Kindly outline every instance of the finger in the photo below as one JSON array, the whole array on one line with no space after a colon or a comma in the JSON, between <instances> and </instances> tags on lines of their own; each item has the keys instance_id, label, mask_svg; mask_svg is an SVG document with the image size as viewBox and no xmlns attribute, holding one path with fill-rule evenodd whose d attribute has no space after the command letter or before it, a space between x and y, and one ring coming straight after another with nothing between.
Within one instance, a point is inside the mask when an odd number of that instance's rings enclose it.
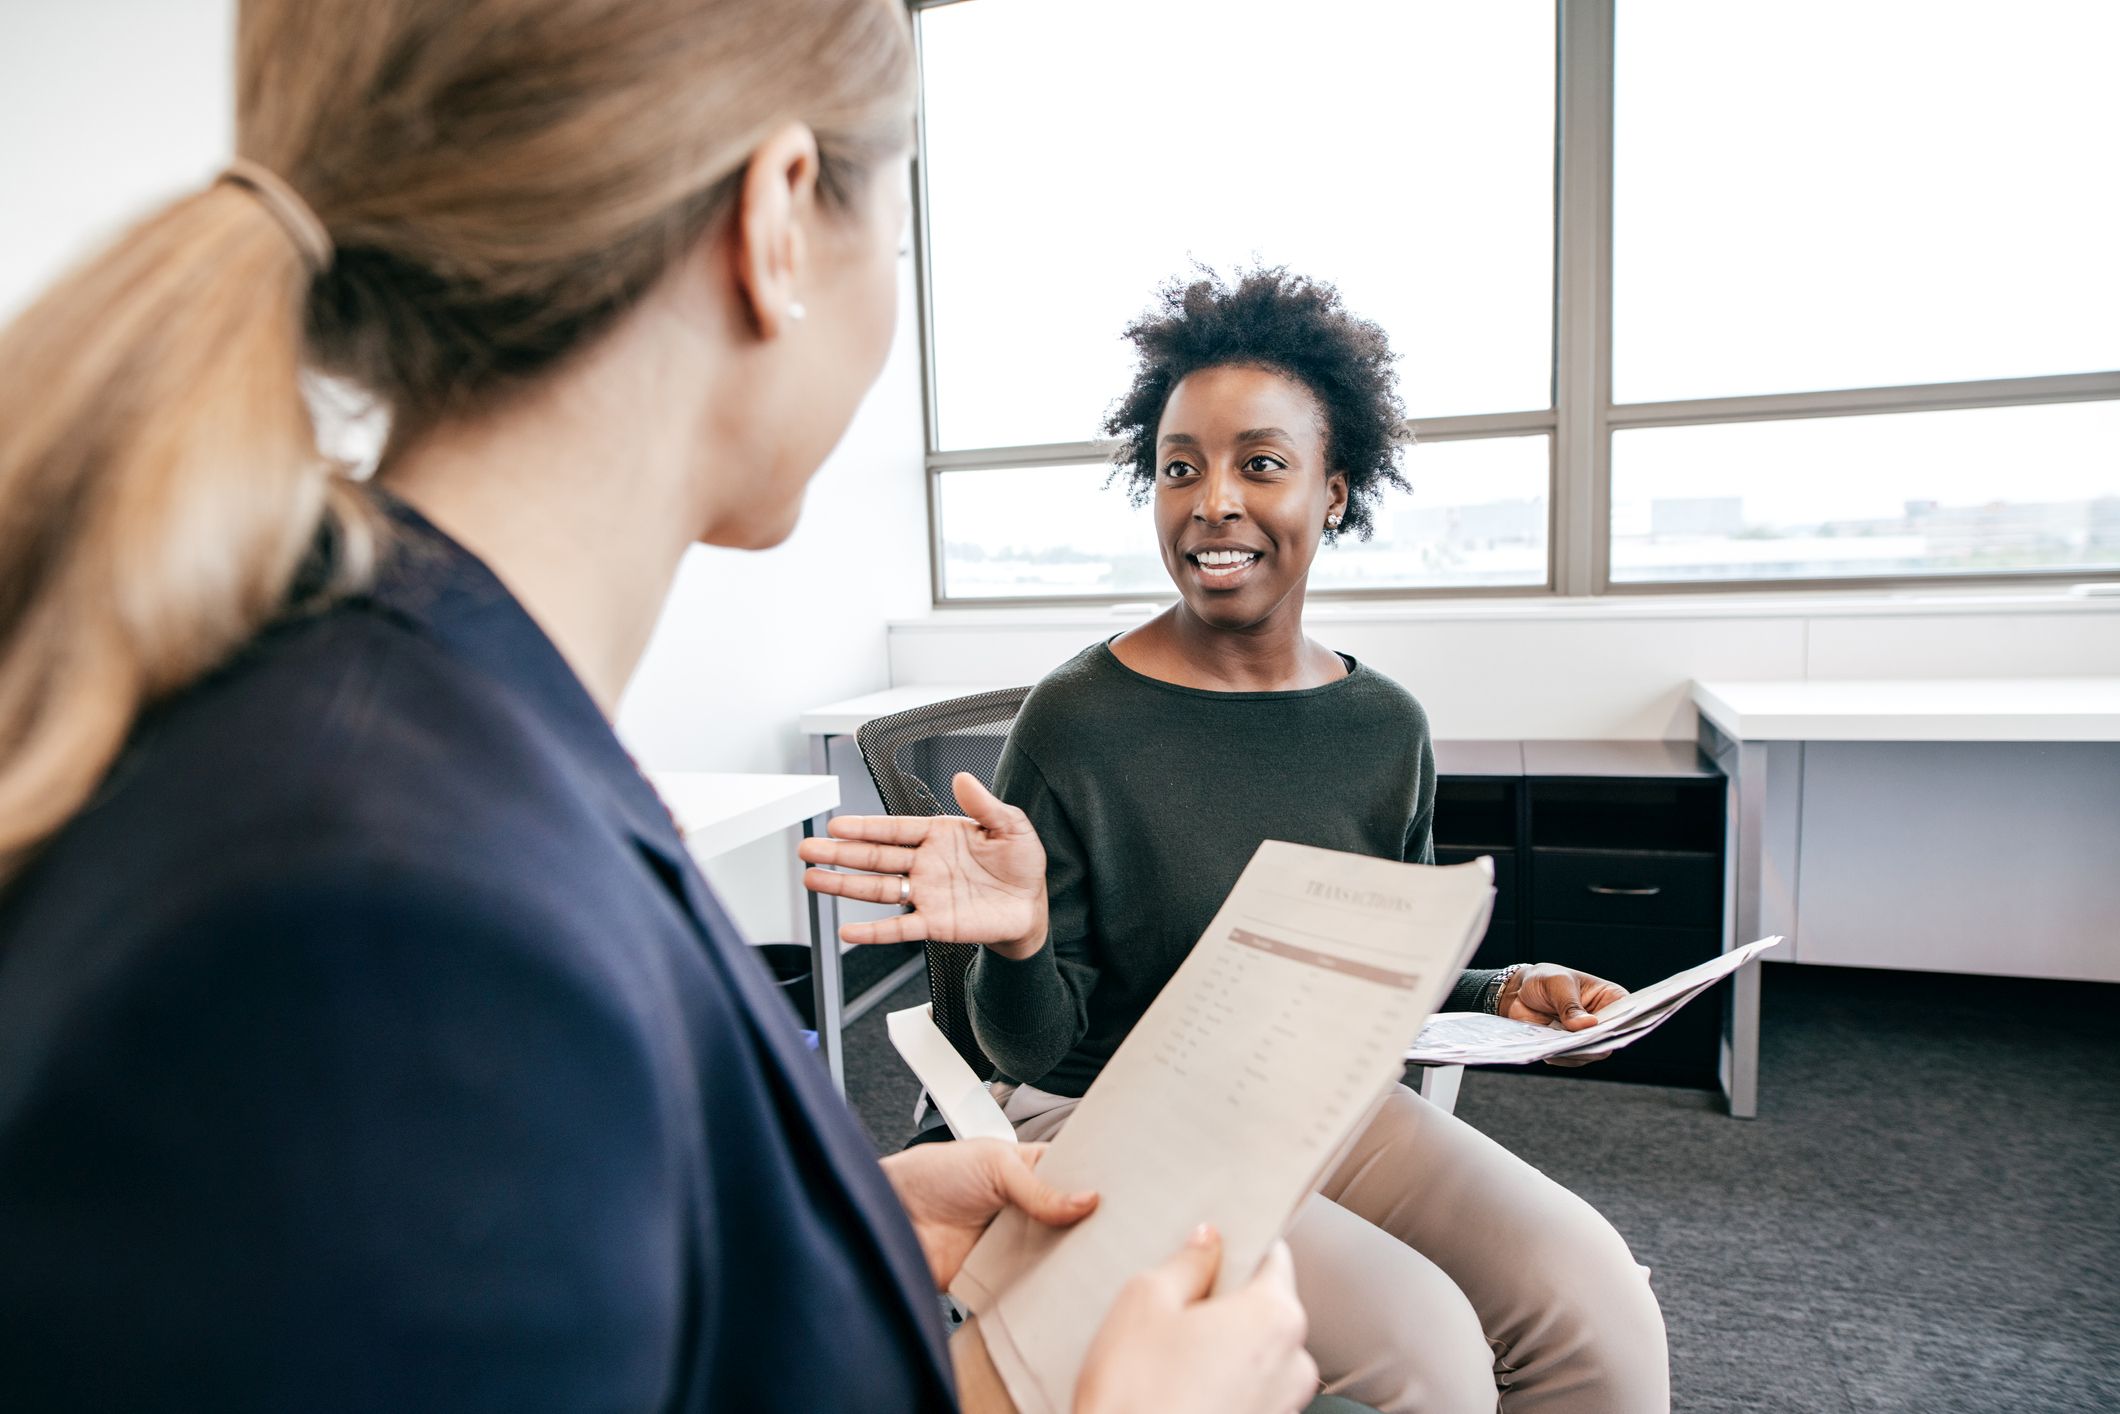
<instances>
[{"instance_id":1,"label":"finger","mask_svg":"<svg viewBox=\"0 0 2120 1414\"><path fill-rule=\"evenodd\" d=\"M1292 1347L1301 1348L1308 1332L1307 1315L1296 1289L1292 1257L1285 1240L1279 1240L1269 1249L1259 1268L1243 1289L1242 1296L1267 1315L1275 1335Z\"/></svg>"},{"instance_id":2,"label":"finger","mask_svg":"<svg viewBox=\"0 0 2120 1414\"><path fill-rule=\"evenodd\" d=\"M916 856L915 849L899 846L816 838L808 838L798 844L798 857L807 863L883 873L904 874L911 872Z\"/></svg>"},{"instance_id":3,"label":"finger","mask_svg":"<svg viewBox=\"0 0 2120 1414\"><path fill-rule=\"evenodd\" d=\"M1561 970L1546 978L1546 996L1552 1013L1568 1031L1581 1030L1598 1024L1598 1018L1583 1005L1577 974L1568 970Z\"/></svg>"},{"instance_id":4,"label":"finger","mask_svg":"<svg viewBox=\"0 0 2120 1414\"><path fill-rule=\"evenodd\" d=\"M842 873L820 868L812 868L805 871L803 879L805 887L814 892L882 904L899 904L906 897L903 874Z\"/></svg>"},{"instance_id":5,"label":"finger","mask_svg":"<svg viewBox=\"0 0 2120 1414\"><path fill-rule=\"evenodd\" d=\"M1165 1303L1172 1306L1187 1305L1205 1298L1212 1289L1221 1260L1222 1244L1219 1232L1210 1224L1201 1223L1189 1236L1184 1246L1161 1263L1143 1273L1146 1285Z\"/></svg>"},{"instance_id":6,"label":"finger","mask_svg":"<svg viewBox=\"0 0 2120 1414\"><path fill-rule=\"evenodd\" d=\"M996 797L973 773L960 772L952 779L959 805L983 828L995 834L1017 834L1031 829L1027 816L1022 810Z\"/></svg>"},{"instance_id":7,"label":"finger","mask_svg":"<svg viewBox=\"0 0 2120 1414\"><path fill-rule=\"evenodd\" d=\"M925 941L928 937L926 919L915 910L877 920L843 924L839 931L841 940L849 944L864 945Z\"/></svg>"},{"instance_id":8,"label":"finger","mask_svg":"<svg viewBox=\"0 0 2120 1414\"><path fill-rule=\"evenodd\" d=\"M1026 1166L1035 1170L1048 1147L1046 1142L1019 1143L1015 1147L1016 1153Z\"/></svg>"},{"instance_id":9,"label":"finger","mask_svg":"<svg viewBox=\"0 0 2120 1414\"><path fill-rule=\"evenodd\" d=\"M827 827L831 838L911 846L921 844L937 821L948 817L890 816L836 816L829 821Z\"/></svg>"},{"instance_id":10,"label":"finger","mask_svg":"<svg viewBox=\"0 0 2120 1414\"><path fill-rule=\"evenodd\" d=\"M1295 1277L1291 1253L1285 1240L1277 1240L1269 1249L1247 1286L1247 1290L1269 1293L1295 1300Z\"/></svg>"},{"instance_id":11,"label":"finger","mask_svg":"<svg viewBox=\"0 0 2120 1414\"><path fill-rule=\"evenodd\" d=\"M1046 1226L1067 1226L1079 1221L1093 1211L1097 1202L1097 1194L1086 1191L1064 1193L1042 1182L1008 1145L998 1159L998 1172L1005 1201Z\"/></svg>"},{"instance_id":12,"label":"finger","mask_svg":"<svg viewBox=\"0 0 2120 1414\"><path fill-rule=\"evenodd\" d=\"M1285 1365L1279 1385L1282 1397L1291 1411L1300 1411L1309 1405L1319 1393L1322 1385L1317 1365L1306 1349L1298 1347Z\"/></svg>"}]
</instances>

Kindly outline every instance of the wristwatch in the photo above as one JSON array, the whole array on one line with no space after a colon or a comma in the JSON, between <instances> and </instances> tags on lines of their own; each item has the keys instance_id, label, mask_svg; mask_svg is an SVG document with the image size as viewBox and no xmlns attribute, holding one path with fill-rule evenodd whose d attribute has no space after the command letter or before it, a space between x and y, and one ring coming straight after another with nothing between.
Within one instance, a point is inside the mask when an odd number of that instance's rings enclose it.
<instances>
[{"instance_id":1,"label":"wristwatch","mask_svg":"<svg viewBox=\"0 0 2120 1414\"><path fill-rule=\"evenodd\" d=\"M1480 996L1481 1009L1487 1014L1499 1015L1501 998L1509 982L1526 964L1516 962L1501 969L1490 980Z\"/></svg>"}]
</instances>

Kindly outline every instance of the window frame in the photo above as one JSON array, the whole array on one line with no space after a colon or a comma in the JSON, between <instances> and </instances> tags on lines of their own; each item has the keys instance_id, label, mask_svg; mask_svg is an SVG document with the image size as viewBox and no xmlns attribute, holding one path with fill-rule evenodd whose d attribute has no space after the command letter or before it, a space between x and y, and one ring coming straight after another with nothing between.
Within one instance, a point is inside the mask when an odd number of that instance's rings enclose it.
<instances>
[{"instance_id":1,"label":"window frame","mask_svg":"<svg viewBox=\"0 0 2120 1414\"><path fill-rule=\"evenodd\" d=\"M2111 400L2120 400L2120 370L1955 382L1619 404L1611 399L1615 0L1556 0L1554 300L1549 404L1545 409L1410 420L1417 442L1544 435L1548 452L1547 574L1543 583L1518 586L1446 586L1313 590L1311 599L1333 602L1612 597L2068 584L2110 577L2101 567L1952 573L1614 582L1611 577L1611 435L1619 430ZM931 601L935 608L1047 608L1140 602L1142 594L951 596L945 592L940 477L953 470L1040 467L1107 460L1117 444L1098 440L938 451L938 398L931 298L925 59L921 44L921 12L972 0L907 0L919 77L912 179L913 239L922 400Z\"/></svg>"}]
</instances>

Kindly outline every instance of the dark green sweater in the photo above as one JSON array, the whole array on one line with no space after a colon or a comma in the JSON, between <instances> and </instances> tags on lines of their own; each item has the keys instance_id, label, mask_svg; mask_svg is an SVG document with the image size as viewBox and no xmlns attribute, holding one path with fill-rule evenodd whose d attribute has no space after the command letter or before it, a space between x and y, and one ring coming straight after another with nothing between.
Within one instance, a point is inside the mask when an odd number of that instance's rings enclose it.
<instances>
[{"instance_id":1,"label":"dark green sweater","mask_svg":"<svg viewBox=\"0 0 2120 1414\"><path fill-rule=\"evenodd\" d=\"M1348 658L1349 676L1316 688L1277 692L1217 692L1159 682L1130 670L1100 641L1039 682L1023 706L1000 758L995 791L1027 812L1048 853L1049 944L1019 963L983 949L970 971L969 1002L975 1036L1004 1077L1070 1097L1083 1094L1199 938L1262 840L1271 838L1388 858L1431 863L1435 772L1426 714L1402 686ZM1467 971L1444 1008L1471 1011L1492 972Z\"/></svg>"}]
</instances>

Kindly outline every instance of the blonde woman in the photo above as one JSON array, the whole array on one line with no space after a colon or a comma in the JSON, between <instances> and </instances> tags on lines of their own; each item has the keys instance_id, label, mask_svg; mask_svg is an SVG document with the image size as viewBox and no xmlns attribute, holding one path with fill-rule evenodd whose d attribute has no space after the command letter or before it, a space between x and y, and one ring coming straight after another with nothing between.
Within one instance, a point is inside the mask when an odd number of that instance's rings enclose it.
<instances>
[{"instance_id":1,"label":"blonde woman","mask_svg":"<svg viewBox=\"0 0 2120 1414\"><path fill-rule=\"evenodd\" d=\"M1037 1183L1034 1149L957 1145L877 1163L608 726L686 547L774 545L886 355L913 73L903 9L883 0L250 0L241 9L237 163L59 283L0 338L0 1406L9 1410L917 1410L957 1402L933 1294L1002 1205L1070 1223L1094 1204ZM1130 1287L1085 1372L1082 1409L1289 1410L1316 1388L1284 1252L1229 1298L1204 1300L1218 1251L1207 1233ZM370 391L391 415L377 490L350 485L318 452L300 380L318 369ZM969 1408L998 1397L974 1343L958 1348Z\"/></svg>"}]
</instances>

